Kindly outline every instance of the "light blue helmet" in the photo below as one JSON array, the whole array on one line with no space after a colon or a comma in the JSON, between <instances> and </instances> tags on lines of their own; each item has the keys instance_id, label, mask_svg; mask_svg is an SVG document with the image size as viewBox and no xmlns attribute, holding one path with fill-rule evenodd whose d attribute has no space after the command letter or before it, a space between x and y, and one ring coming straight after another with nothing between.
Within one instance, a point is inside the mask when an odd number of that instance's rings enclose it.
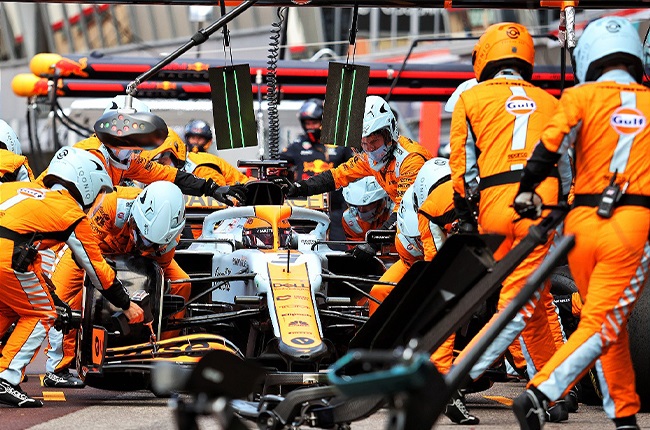
<instances>
[{"instance_id":1,"label":"light blue helmet","mask_svg":"<svg viewBox=\"0 0 650 430\"><path fill-rule=\"evenodd\" d=\"M12 152L18 155L22 155L21 144L14 130L4 121L0 119L0 147Z\"/></svg>"},{"instance_id":2,"label":"light blue helmet","mask_svg":"<svg viewBox=\"0 0 650 430\"><path fill-rule=\"evenodd\" d=\"M643 78L643 46L637 30L630 21L624 18L611 16L598 19L588 24L578 41L573 54L576 68L575 75L579 82L596 81L601 74L605 66L619 63L627 65L632 76L640 83Z\"/></svg>"},{"instance_id":3,"label":"light blue helmet","mask_svg":"<svg viewBox=\"0 0 650 430\"><path fill-rule=\"evenodd\" d=\"M450 179L451 171L448 158L436 157L427 161L420 170L413 184L409 187L413 189L413 203L417 211L422 205L432 190L442 183Z\"/></svg>"},{"instance_id":4,"label":"light blue helmet","mask_svg":"<svg viewBox=\"0 0 650 430\"><path fill-rule=\"evenodd\" d=\"M343 195L345 200L350 206L350 214L361 219L364 221L371 223L377 220L382 213L384 213L389 201L389 197L385 190L381 187L374 177L369 176L360 179L351 183L347 186L343 188ZM368 205L378 201L382 201L375 208L364 212L359 211L359 207Z\"/></svg>"},{"instance_id":5,"label":"light blue helmet","mask_svg":"<svg viewBox=\"0 0 650 430\"><path fill-rule=\"evenodd\" d=\"M362 133L362 137L366 137L373 133L383 129L387 129L392 140L396 142L399 136L396 118L387 102L382 98L378 96L367 96L365 104Z\"/></svg>"},{"instance_id":6,"label":"light blue helmet","mask_svg":"<svg viewBox=\"0 0 650 430\"><path fill-rule=\"evenodd\" d=\"M418 217L417 213L418 209L415 205L414 200L414 187L412 186L407 189L402 198L397 214L397 226L399 231L407 238L417 237L420 235L418 227Z\"/></svg>"},{"instance_id":7,"label":"light blue helmet","mask_svg":"<svg viewBox=\"0 0 650 430\"><path fill-rule=\"evenodd\" d=\"M350 184L343 188L343 195L345 200L349 205L358 206L363 206L388 197L388 195L385 190L381 187L374 177L370 176L367 176L350 183Z\"/></svg>"}]
</instances>

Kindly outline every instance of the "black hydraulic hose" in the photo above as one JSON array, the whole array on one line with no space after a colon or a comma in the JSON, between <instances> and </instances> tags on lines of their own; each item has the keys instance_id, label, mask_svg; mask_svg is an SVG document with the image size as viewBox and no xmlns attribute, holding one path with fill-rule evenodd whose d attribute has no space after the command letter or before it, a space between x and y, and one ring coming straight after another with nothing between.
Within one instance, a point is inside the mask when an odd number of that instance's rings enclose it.
<instances>
[{"instance_id":1,"label":"black hydraulic hose","mask_svg":"<svg viewBox=\"0 0 650 430\"><path fill-rule=\"evenodd\" d=\"M272 23L272 26L270 39L267 72L266 76L267 86L268 118L269 116L269 159L279 159L279 142L280 132L279 115L277 106L279 103L279 93L277 83L277 64L279 56L283 25L287 8L277 8L277 13L278 21Z\"/></svg>"}]
</instances>

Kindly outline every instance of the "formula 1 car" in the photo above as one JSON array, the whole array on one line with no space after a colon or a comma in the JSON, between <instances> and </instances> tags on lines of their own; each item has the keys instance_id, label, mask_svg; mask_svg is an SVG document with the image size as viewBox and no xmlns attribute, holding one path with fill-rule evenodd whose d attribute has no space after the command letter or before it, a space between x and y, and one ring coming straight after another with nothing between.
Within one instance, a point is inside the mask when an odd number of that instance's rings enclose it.
<instances>
[{"instance_id":1,"label":"formula 1 car","mask_svg":"<svg viewBox=\"0 0 650 430\"><path fill-rule=\"evenodd\" d=\"M176 251L175 259L189 275L192 289L190 298L186 303L182 297L166 294L170 284L165 284L159 267L150 260L132 257L116 259L118 275L134 299L149 313L146 324L127 325L112 306L94 289L86 288L78 346L77 367L86 384L103 389L151 389L150 373L157 361L173 361L189 371L204 354L213 350L225 350L240 358L256 362L268 372L260 393L282 393L293 386L317 384L326 380L322 370L346 353L349 341L368 318L368 308L357 304L386 268L378 258L360 266L348 253L330 250L325 239L330 219L323 212L284 204L236 207L217 210L205 217L200 238L183 240L187 247ZM259 198L260 194L277 198L277 186L269 182L257 181L247 186L253 201L271 201ZM176 317L183 310L184 317Z\"/></svg>"}]
</instances>

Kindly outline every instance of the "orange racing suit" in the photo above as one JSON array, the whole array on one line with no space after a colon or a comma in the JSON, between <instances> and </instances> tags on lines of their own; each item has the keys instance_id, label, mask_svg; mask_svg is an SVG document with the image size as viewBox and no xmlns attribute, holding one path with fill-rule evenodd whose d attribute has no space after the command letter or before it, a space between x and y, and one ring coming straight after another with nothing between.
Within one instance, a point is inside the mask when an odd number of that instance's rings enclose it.
<instances>
[{"instance_id":1,"label":"orange racing suit","mask_svg":"<svg viewBox=\"0 0 650 430\"><path fill-rule=\"evenodd\" d=\"M36 249L46 249L65 241L73 252L78 262L87 272L93 284L117 306L128 309L130 302L128 296L122 286L115 283L115 273L102 257L85 213L68 191L63 189L51 190L20 182L0 184L0 277L2 284L0 291L0 330L4 331L18 318L16 326L3 349L0 361L0 378L14 385L20 382L22 371L36 353L56 317L54 306L40 268L40 254L36 253L31 263L23 269L13 257L18 254L21 245L31 243Z\"/></svg>"},{"instance_id":2,"label":"orange racing suit","mask_svg":"<svg viewBox=\"0 0 650 430\"><path fill-rule=\"evenodd\" d=\"M185 165L181 170L193 174L197 177L207 179L211 179L219 186L232 185L238 183L243 184L252 179L242 173L223 159L213 154L202 152L197 153L189 152L187 158Z\"/></svg>"},{"instance_id":3,"label":"orange racing suit","mask_svg":"<svg viewBox=\"0 0 650 430\"><path fill-rule=\"evenodd\" d=\"M403 136L399 136L397 143L390 161L379 172L372 169L368 161L367 154L363 153L358 153L351 159L335 168L321 174L331 173L334 180L335 189L346 186L357 179L368 176L374 176L380 186L384 189L395 204L393 212L397 212L404 193L413 182L422 166L431 156L427 150L416 142Z\"/></svg>"},{"instance_id":4,"label":"orange racing suit","mask_svg":"<svg viewBox=\"0 0 650 430\"><path fill-rule=\"evenodd\" d=\"M518 216L510 206L517 191L517 184L526 159L531 153L545 125L556 109L557 100L545 91L525 81L518 75L503 69L495 77L464 91L460 96L452 116L450 141L451 151L450 162L456 207L461 218L461 213L473 210L466 202L472 194L480 193L478 224L483 232L505 235L505 239L494 255L498 261L525 236L533 222L529 220L515 222ZM546 306L553 300L549 290L551 285L547 282L489 346L469 373L476 380L508 347L518 336L528 363L529 374L533 374L549 360L556 348L546 312ZM520 291L528 277L543 260L551 244L551 237L546 244L538 247L520 264L504 282L499 296L498 309L503 309ZM560 192L557 178L549 178L537 189L547 204L557 204ZM460 354L468 352L496 318L496 314Z\"/></svg>"},{"instance_id":5,"label":"orange racing suit","mask_svg":"<svg viewBox=\"0 0 650 430\"><path fill-rule=\"evenodd\" d=\"M138 188L117 186L115 192L107 195L92 208L90 214L90 225L95 239L98 243L102 253L106 256L123 255L133 253L155 260L163 270L165 279L175 280L190 278L173 259L177 242L173 240L165 249L140 251L136 248L129 222L132 203L142 190ZM52 280L56 287L56 294L73 309L81 309L84 270L75 263L69 250L67 250L55 268ZM75 353L76 329L63 336L63 348L60 347L60 332L52 333L50 337L51 348L47 352L49 359L46 365L46 370L50 372L58 372L71 366ZM183 296L185 300L189 299L191 285L188 283L172 284L170 294Z\"/></svg>"},{"instance_id":6,"label":"orange racing suit","mask_svg":"<svg viewBox=\"0 0 650 430\"><path fill-rule=\"evenodd\" d=\"M200 196L208 192L209 186L208 182L191 174L181 171L172 166L167 166L154 162L142 156L136 150L131 156L128 164L119 167L111 162L109 152L105 145L94 135L88 138L76 143L75 147L91 152L103 163L114 185L124 185L127 180L137 181L147 184L157 181L170 181L179 187L184 194ZM176 133L170 130L167 139L180 139ZM42 185L42 179L47 172L46 170L37 178L37 182Z\"/></svg>"},{"instance_id":7,"label":"orange racing suit","mask_svg":"<svg viewBox=\"0 0 650 430\"><path fill-rule=\"evenodd\" d=\"M388 218L393 209L393 205L391 201L390 204L387 204L382 213L378 215L376 219L372 222L367 222L361 219L357 216L354 216L350 209L344 211L342 219L343 223L343 227L347 240L352 241L364 241L366 232L370 230L380 229Z\"/></svg>"},{"instance_id":8,"label":"orange racing suit","mask_svg":"<svg viewBox=\"0 0 650 430\"><path fill-rule=\"evenodd\" d=\"M26 182L33 181L34 177L31 169L25 156L16 154L6 149L0 149L0 183L3 183L17 181Z\"/></svg>"},{"instance_id":9,"label":"orange racing suit","mask_svg":"<svg viewBox=\"0 0 650 430\"><path fill-rule=\"evenodd\" d=\"M558 110L542 134L541 141L528 163L521 181L521 191L530 191L547 175L554 160L573 144L575 152L575 190L574 207L565 219L565 233L575 235L575 246L568 256L570 269L583 301L579 326L568 340L531 381L529 386L535 387L551 400L562 398L595 361L604 398L603 405L608 418L632 417L639 411L640 401L635 389L635 377L629 349L627 321L647 279L650 250L648 238L650 231L650 160L647 153L647 143L650 139L650 130L647 126L650 115L650 90L636 82L627 72L615 69L604 74L595 82L586 83L564 91ZM596 207L604 190L611 183L617 184L624 192L609 218L598 216Z\"/></svg>"}]
</instances>

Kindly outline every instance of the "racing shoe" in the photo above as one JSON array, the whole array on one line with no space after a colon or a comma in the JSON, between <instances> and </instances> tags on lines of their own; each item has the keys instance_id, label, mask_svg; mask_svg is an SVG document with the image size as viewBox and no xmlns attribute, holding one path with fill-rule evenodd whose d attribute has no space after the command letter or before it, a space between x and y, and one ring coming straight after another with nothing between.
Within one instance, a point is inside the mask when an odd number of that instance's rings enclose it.
<instances>
[{"instance_id":1,"label":"racing shoe","mask_svg":"<svg viewBox=\"0 0 650 430\"><path fill-rule=\"evenodd\" d=\"M454 423L462 425L479 425L480 419L470 414L465 403L464 396L457 389L456 391L445 408L445 415Z\"/></svg>"},{"instance_id":2,"label":"racing shoe","mask_svg":"<svg viewBox=\"0 0 650 430\"><path fill-rule=\"evenodd\" d=\"M514 399L513 404L513 411L519 423L522 430L540 430L544 426L547 414L545 404L545 402L538 399L534 392L530 390L527 390Z\"/></svg>"},{"instance_id":3,"label":"racing shoe","mask_svg":"<svg viewBox=\"0 0 650 430\"><path fill-rule=\"evenodd\" d=\"M0 403L1 403L21 408L35 408L44 406L41 400L34 399L30 397L21 389L19 385L13 385L4 380L0 380Z\"/></svg>"},{"instance_id":4,"label":"racing shoe","mask_svg":"<svg viewBox=\"0 0 650 430\"><path fill-rule=\"evenodd\" d=\"M47 372L43 380L43 384L48 387L69 388L85 388L85 383L79 378L70 373L68 370L57 372Z\"/></svg>"},{"instance_id":5,"label":"racing shoe","mask_svg":"<svg viewBox=\"0 0 650 430\"><path fill-rule=\"evenodd\" d=\"M568 420L569 416L569 409L567 404L565 400L558 400L551 406L550 406L546 412L546 422L556 423Z\"/></svg>"},{"instance_id":6,"label":"racing shoe","mask_svg":"<svg viewBox=\"0 0 650 430\"><path fill-rule=\"evenodd\" d=\"M574 413L578 411L579 407L579 398L580 388L579 384L571 388L569 392L564 398L567 404L569 413Z\"/></svg>"}]
</instances>

